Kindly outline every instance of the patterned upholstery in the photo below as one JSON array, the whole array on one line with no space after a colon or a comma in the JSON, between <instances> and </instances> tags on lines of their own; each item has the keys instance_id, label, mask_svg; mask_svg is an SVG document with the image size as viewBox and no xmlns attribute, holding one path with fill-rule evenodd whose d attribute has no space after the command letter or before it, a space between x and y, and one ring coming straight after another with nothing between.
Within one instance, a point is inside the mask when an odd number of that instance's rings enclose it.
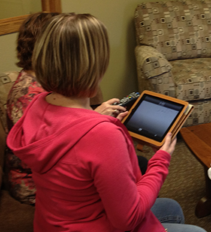
<instances>
[{"instance_id":1,"label":"patterned upholstery","mask_svg":"<svg viewBox=\"0 0 211 232\"><path fill-rule=\"evenodd\" d=\"M172 1L149 2L138 5L135 11L135 22L137 46L135 50L139 88L140 93L146 89L164 94L188 101L196 106L185 126L208 122L211 121L211 39L211 0L176 0Z\"/></svg>"},{"instance_id":2,"label":"patterned upholstery","mask_svg":"<svg viewBox=\"0 0 211 232\"><path fill-rule=\"evenodd\" d=\"M6 111L7 96L11 88L17 77L19 73L20 72L5 72L0 74L0 121L2 124L4 128L6 133L8 132L7 128Z\"/></svg>"},{"instance_id":3,"label":"patterned upholstery","mask_svg":"<svg viewBox=\"0 0 211 232\"><path fill-rule=\"evenodd\" d=\"M206 57L210 57L211 53L211 37L210 33L211 27L211 2L208 0L186 0L181 1L153 2L139 5L136 10L135 15L135 22L137 34L137 40L138 44L143 44L155 47L159 51L166 56L167 60L183 59L187 58Z\"/></svg>"}]
</instances>

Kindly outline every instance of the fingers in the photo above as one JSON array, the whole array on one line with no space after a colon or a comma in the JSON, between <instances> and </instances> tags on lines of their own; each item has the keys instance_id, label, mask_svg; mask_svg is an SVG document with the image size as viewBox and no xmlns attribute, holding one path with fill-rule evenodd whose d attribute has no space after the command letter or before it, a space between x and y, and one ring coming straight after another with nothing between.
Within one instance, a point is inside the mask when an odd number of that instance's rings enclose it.
<instances>
[{"instance_id":1,"label":"fingers","mask_svg":"<svg viewBox=\"0 0 211 232\"><path fill-rule=\"evenodd\" d=\"M175 149L175 147L177 142L177 138L175 137L172 141L172 147L173 145Z\"/></svg>"},{"instance_id":2,"label":"fingers","mask_svg":"<svg viewBox=\"0 0 211 232\"><path fill-rule=\"evenodd\" d=\"M175 137L172 141L172 134L170 133L169 132L166 136L164 144L160 149L161 150L163 150L167 152L168 152L171 156L174 151L176 144L177 140Z\"/></svg>"},{"instance_id":3,"label":"fingers","mask_svg":"<svg viewBox=\"0 0 211 232\"><path fill-rule=\"evenodd\" d=\"M118 106L118 105L114 107L112 104L111 108L113 112L112 115L114 117L118 117L119 114L120 116L120 114L125 112L126 110L124 107L120 106ZM124 116L124 114L122 117L122 115L118 118L120 119L118 120L123 120L119 118L121 118L125 117Z\"/></svg>"},{"instance_id":4,"label":"fingers","mask_svg":"<svg viewBox=\"0 0 211 232\"><path fill-rule=\"evenodd\" d=\"M172 141L172 143L175 147L176 146L177 138L176 136Z\"/></svg>"},{"instance_id":5,"label":"fingers","mask_svg":"<svg viewBox=\"0 0 211 232\"><path fill-rule=\"evenodd\" d=\"M171 137L172 137L171 133L168 133L166 136L165 141L165 145L168 146L171 144Z\"/></svg>"},{"instance_id":6,"label":"fingers","mask_svg":"<svg viewBox=\"0 0 211 232\"><path fill-rule=\"evenodd\" d=\"M116 110L124 112L126 111L126 108L122 106L116 105L111 105L110 107L114 110Z\"/></svg>"},{"instance_id":7,"label":"fingers","mask_svg":"<svg viewBox=\"0 0 211 232\"><path fill-rule=\"evenodd\" d=\"M117 102L118 103L119 103L119 99L117 98L113 98L107 101L106 102L111 105Z\"/></svg>"},{"instance_id":8,"label":"fingers","mask_svg":"<svg viewBox=\"0 0 211 232\"><path fill-rule=\"evenodd\" d=\"M123 106L117 105L112 105L116 102L119 102L119 99L115 98L111 99L107 101L102 103L99 107L95 108L95 112L96 110L97 112L105 115L109 115L112 116L117 117L118 114L122 112L125 112L126 110Z\"/></svg>"},{"instance_id":9,"label":"fingers","mask_svg":"<svg viewBox=\"0 0 211 232\"><path fill-rule=\"evenodd\" d=\"M117 115L119 116L115 117L120 120L121 121L122 121L124 117L128 114L128 111L124 112L123 112Z\"/></svg>"},{"instance_id":10,"label":"fingers","mask_svg":"<svg viewBox=\"0 0 211 232\"><path fill-rule=\"evenodd\" d=\"M112 105L115 103L119 103L119 99L117 98L113 98L105 102L106 105L107 103L109 107L113 110L124 111L122 112L126 111L125 107L118 105Z\"/></svg>"}]
</instances>

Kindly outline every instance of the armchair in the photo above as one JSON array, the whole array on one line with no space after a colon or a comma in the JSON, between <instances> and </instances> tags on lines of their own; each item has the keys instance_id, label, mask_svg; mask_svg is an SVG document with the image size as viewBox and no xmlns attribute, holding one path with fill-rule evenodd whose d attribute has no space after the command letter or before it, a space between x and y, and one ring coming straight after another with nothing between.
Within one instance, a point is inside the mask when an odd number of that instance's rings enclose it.
<instances>
[{"instance_id":1,"label":"armchair","mask_svg":"<svg viewBox=\"0 0 211 232\"><path fill-rule=\"evenodd\" d=\"M164 94L187 101L194 105L195 109L186 122L184 126L189 126L198 124L211 122L211 3L207 0L174 0L172 1L164 1L143 3L137 6L135 13L135 19L136 37L137 45L135 49L135 53L137 66L138 86L140 92L146 89Z\"/></svg>"}]
</instances>

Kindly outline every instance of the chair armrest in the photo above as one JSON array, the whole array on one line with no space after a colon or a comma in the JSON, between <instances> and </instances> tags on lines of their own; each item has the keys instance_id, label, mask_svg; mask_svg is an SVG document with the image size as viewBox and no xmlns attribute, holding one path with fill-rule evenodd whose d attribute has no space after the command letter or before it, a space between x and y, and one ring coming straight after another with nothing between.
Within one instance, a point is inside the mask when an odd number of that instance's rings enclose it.
<instances>
[{"instance_id":1,"label":"chair armrest","mask_svg":"<svg viewBox=\"0 0 211 232\"><path fill-rule=\"evenodd\" d=\"M148 46L138 45L140 46L136 46L135 51L136 60L138 72L138 74L141 70L142 76L141 74L142 78L148 78L146 79L152 78L171 71L172 67L170 63L168 61L163 54L162 54L156 49L154 47Z\"/></svg>"},{"instance_id":2,"label":"chair armrest","mask_svg":"<svg viewBox=\"0 0 211 232\"><path fill-rule=\"evenodd\" d=\"M3 177L4 171L3 173L4 165L4 157L5 153L6 139L6 135L4 129L2 125L2 123L0 123L0 191L1 193L1 189L4 178Z\"/></svg>"}]
</instances>

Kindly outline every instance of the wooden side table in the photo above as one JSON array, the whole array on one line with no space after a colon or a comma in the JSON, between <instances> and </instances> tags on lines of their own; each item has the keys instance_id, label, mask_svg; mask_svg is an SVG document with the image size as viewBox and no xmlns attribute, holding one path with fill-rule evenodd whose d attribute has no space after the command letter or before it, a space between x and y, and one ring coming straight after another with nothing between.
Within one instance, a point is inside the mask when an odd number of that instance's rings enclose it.
<instances>
[{"instance_id":1,"label":"wooden side table","mask_svg":"<svg viewBox=\"0 0 211 232\"><path fill-rule=\"evenodd\" d=\"M203 165L204 169L206 188L206 196L202 197L199 201L196 206L195 212L196 216L200 218L208 215L211 214L211 180L208 178L207 171L211 166L211 123L206 123L208 124L202 124L194 126L186 127L182 128L180 131L182 137L188 147L202 165Z\"/></svg>"}]
</instances>

